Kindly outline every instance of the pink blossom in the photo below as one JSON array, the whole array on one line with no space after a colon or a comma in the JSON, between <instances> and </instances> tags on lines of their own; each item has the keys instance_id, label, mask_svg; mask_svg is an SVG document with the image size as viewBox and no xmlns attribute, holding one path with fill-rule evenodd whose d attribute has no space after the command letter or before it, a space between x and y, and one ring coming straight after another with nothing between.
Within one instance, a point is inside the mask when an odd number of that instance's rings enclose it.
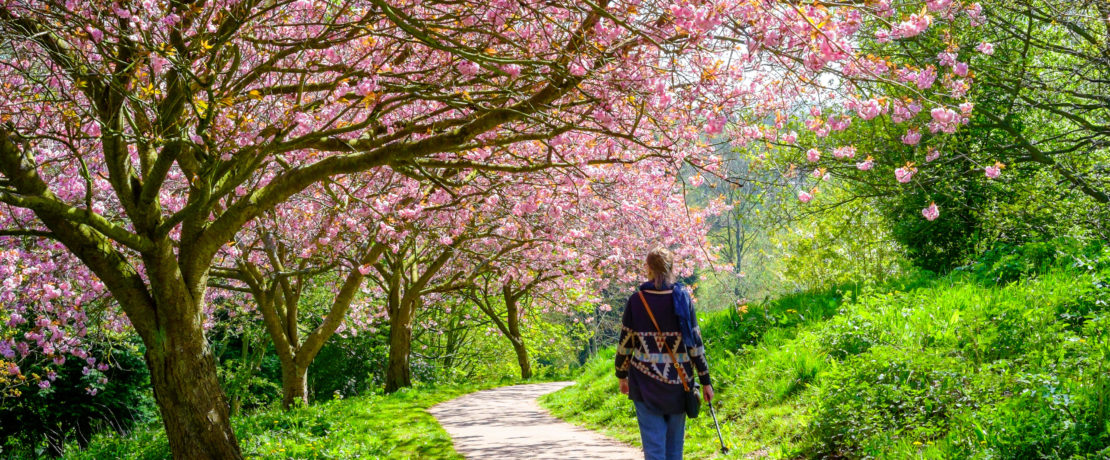
<instances>
[{"instance_id":1,"label":"pink blossom","mask_svg":"<svg viewBox=\"0 0 1110 460\"><path fill-rule=\"evenodd\" d=\"M922 137L921 133L914 129L910 129L902 138L902 142L907 145L917 145L920 141Z\"/></svg>"},{"instance_id":2,"label":"pink blossom","mask_svg":"<svg viewBox=\"0 0 1110 460\"><path fill-rule=\"evenodd\" d=\"M838 159L853 158L856 153L856 148L853 146L846 146L835 149L833 153L833 156Z\"/></svg>"},{"instance_id":3,"label":"pink blossom","mask_svg":"<svg viewBox=\"0 0 1110 460\"><path fill-rule=\"evenodd\" d=\"M976 26L980 25L983 18L982 11L982 5L977 2L971 4L966 7L966 12L971 20L971 25Z\"/></svg>"},{"instance_id":4,"label":"pink blossom","mask_svg":"<svg viewBox=\"0 0 1110 460\"><path fill-rule=\"evenodd\" d=\"M821 156L820 151L816 149L811 149L807 151L807 157L806 155L808 161L814 163L819 161Z\"/></svg>"},{"instance_id":5,"label":"pink blossom","mask_svg":"<svg viewBox=\"0 0 1110 460\"><path fill-rule=\"evenodd\" d=\"M934 85L937 75L936 69L930 65L926 68L916 73L915 81L917 88L922 90L931 88Z\"/></svg>"},{"instance_id":6,"label":"pink blossom","mask_svg":"<svg viewBox=\"0 0 1110 460\"><path fill-rule=\"evenodd\" d=\"M933 202L927 207L922 210L922 214L928 221L932 221L938 218L940 214L937 206L935 202Z\"/></svg>"},{"instance_id":7,"label":"pink blossom","mask_svg":"<svg viewBox=\"0 0 1110 460\"><path fill-rule=\"evenodd\" d=\"M993 44L988 42L981 42L976 48L976 50L983 54L990 56L994 54L994 50L995 48Z\"/></svg>"},{"instance_id":8,"label":"pink blossom","mask_svg":"<svg viewBox=\"0 0 1110 460\"><path fill-rule=\"evenodd\" d=\"M50 382L46 380L43 380L38 382L38 386L39 388L44 390L50 388L51 386Z\"/></svg>"},{"instance_id":9,"label":"pink blossom","mask_svg":"<svg viewBox=\"0 0 1110 460\"><path fill-rule=\"evenodd\" d=\"M892 35L896 38L908 38L916 36L925 31L933 23L933 17L928 14L918 14L916 13L911 15L909 19L898 24L892 30Z\"/></svg>"},{"instance_id":10,"label":"pink blossom","mask_svg":"<svg viewBox=\"0 0 1110 460\"><path fill-rule=\"evenodd\" d=\"M792 144L796 143L798 135L795 131L790 131L788 134L784 135L782 141L787 144Z\"/></svg>"},{"instance_id":11,"label":"pink blossom","mask_svg":"<svg viewBox=\"0 0 1110 460\"><path fill-rule=\"evenodd\" d=\"M501 66L501 70L507 73L510 77L515 78L519 76L521 72L521 66L514 64L508 64Z\"/></svg>"},{"instance_id":12,"label":"pink blossom","mask_svg":"<svg viewBox=\"0 0 1110 460\"><path fill-rule=\"evenodd\" d=\"M585 75L587 71L583 66L578 63L573 63L570 65L569 72L571 75L580 77Z\"/></svg>"},{"instance_id":13,"label":"pink blossom","mask_svg":"<svg viewBox=\"0 0 1110 460\"><path fill-rule=\"evenodd\" d=\"M101 134L101 128L98 122L93 121L86 124L82 130L84 133L91 137L99 137Z\"/></svg>"},{"instance_id":14,"label":"pink blossom","mask_svg":"<svg viewBox=\"0 0 1110 460\"><path fill-rule=\"evenodd\" d=\"M939 158L940 154L939 150L935 148L930 148L927 153L925 158L927 162L932 162Z\"/></svg>"},{"instance_id":15,"label":"pink blossom","mask_svg":"<svg viewBox=\"0 0 1110 460\"><path fill-rule=\"evenodd\" d=\"M873 6L880 17L890 17L894 14L894 10L891 4L891 0L877 0Z\"/></svg>"},{"instance_id":16,"label":"pink blossom","mask_svg":"<svg viewBox=\"0 0 1110 460\"><path fill-rule=\"evenodd\" d=\"M898 182L902 183L906 183L910 182L917 171L917 169L913 167L911 163L907 163L907 165L903 167L895 169L895 175Z\"/></svg>"},{"instance_id":17,"label":"pink blossom","mask_svg":"<svg viewBox=\"0 0 1110 460\"><path fill-rule=\"evenodd\" d=\"M804 191L802 191L798 193L797 197L800 202L804 203L808 203L812 200L813 196L809 193Z\"/></svg>"},{"instance_id":18,"label":"pink blossom","mask_svg":"<svg viewBox=\"0 0 1110 460\"><path fill-rule=\"evenodd\" d=\"M85 29L89 34L94 43L98 43L102 41L103 37L103 32L100 30L89 25Z\"/></svg>"},{"instance_id":19,"label":"pink blossom","mask_svg":"<svg viewBox=\"0 0 1110 460\"><path fill-rule=\"evenodd\" d=\"M113 3L111 6L114 12L119 18L123 19L127 19L131 17L130 11L124 8L120 7L117 3Z\"/></svg>"},{"instance_id":20,"label":"pink blossom","mask_svg":"<svg viewBox=\"0 0 1110 460\"><path fill-rule=\"evenodd\" d=\"M945 66L952 66L956 64L958 55L956 53L948 52L939 53L937 57L940 65Z\"/></svg>"},{"instance_id":21,"label":"pink blossom","mask_svg":"<svg viewBox=\"0 0 1110 460\"><path fill-rule=\"evenodd\" d=\"M723 129L726 122L726 118L723 115L719 114L710 117L707 121L704 129L705 133L710 135L722 133Z\"/></svg>"},{"instance_id":22,"label":"pink blossom","mask_svg":"<svg viewBox=\"0 0 1110 460\"><path fill-rule=\"evenodd\" d=\"M476 75L479 71L479 67L476 63L466 60L462 60L464 61L459 62L456 67L461 74L468 77Z\"/></svg>"},{"instance_id":23,"label":"pink blossom","mask_svg":"<svg viewBox=\"0 0 1110 460\"><path fill-rule=\"evenodd\" d=\"M958 126L963 120L959 113L949 108L939 107L932 109L931 113L933 120L929 125L930 133L944 132L950 134L956 131Z\"/></svg>"},{"instance_id":24,"label":"pink blossom","mask_svg":"<svg viewBox=\"0 0 1110 460\"><path fill-rule=\"evenodd\" d=\"M859 170L864 171L868 171L872 169L874 165L874 161L872 157L869 156L865 161L861 162L857 162L856 166Z\"/></svg>"},{"instance_id":25,"label":"pink blossom","mask_svg":"<svg viewBox=\"0 0 1110 460\"><path fill-rule=\"evenodd\" d=\"M967 63L963 62L958 62L953 67L953 73L962 77L968 76L969 72L969 68Z\"/></svg>"},{"instance_id":26,"label":"pink blossom","mask_svg":"<svg viewBox=\"0 0 1110 460\"><path fill-rule=\"evenodd\" d=\"M937 12L945 10L951 6L953 0L927 0L926 3L929 10L932 11Z\"/></svg>"},{"instance_id":27,"label":"pink blossom","mask_svg":"<svg viewBox=\"0 0 1110 460\"><path fill-rule=\"evenodd\" d=\"M938 107L931 110L931 115L934 121L941 124L953 124L958 122L960 118L958 113L950 109L942 107Z\"/></svg>"},{"instance_id":28,"label":"pink blossom","mask_svg":"<svg viewBox=\"0 0 1110 460\"><path fill-rule=\"evenodd\" d=\"M843 131L851 126L852 120L850 117L842 115L843 116L830 116L827 121L829 128L835 131Z\"/></svg>"},{"instance_id":29,"label":"pink blossom","mask_svg":"<svg viewBox=\"0 0 1110 460\"><path fill-rule=\"evenodd\" d=\"M1005 167L1004 163L997 162L993 165L985 167L985 176L991 179L996 179L1000 177L1001 169Z\"/></svg>"},{"instance_id":30,"label":"pink blossom","mask_svg":"<svg viewBox=\"0 0 1110 460\"><path fill-rule=\"evenodd\" d=\"M862 104L858 112L861 118L865 120L870 120L881 114L882 110L882 106L879 100L872 98Z\"/></svg>"},{"instance_id":31,"label":"pink blossom","mask_svg":"<svg viewBox=\"0 0 1110 460\"><path fill-rule=\"evenodd\" d=\"M964 102L959 105L960 113L965 117L969 117L972 113L974 109L975 105L973 102Z\"/></svg>"}]
</instances>

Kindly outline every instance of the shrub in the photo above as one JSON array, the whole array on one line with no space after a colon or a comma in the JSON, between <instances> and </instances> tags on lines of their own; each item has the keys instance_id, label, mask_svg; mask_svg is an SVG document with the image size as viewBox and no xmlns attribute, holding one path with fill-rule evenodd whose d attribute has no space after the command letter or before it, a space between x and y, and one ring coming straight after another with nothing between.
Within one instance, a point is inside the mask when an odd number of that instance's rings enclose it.
<instances>
[{"instance_id":1,"label":"shrub","mask_svg":"<svg viewBox=\"0 0 1110 460\"><path fill-rule=\"evenodd\" d=\"M73 358L55 369L57 376L48 389L29 389L21 396L4 400L0 410L0 437L4 440L0 448L0 452L19 458L62 455L68 442L84 447L97 432L109 431L120 433L128 432L135 424L154 420L157 416L149 386L149 374L144 364L141 350L133 344L127 343L114 349L97 352L97 356L106 356L113 366L104 372L92 368L88 373L81 371L86 362ZM90 394L90 390L97 390L95 395Z\"/></svg>"},{"instance_id":2,"label":"shrub","mask_svg":"<svg viewBox=\"0 0 1110 460\"><path fill-rule=\"evenodd\" d=\"M818 405L813 421L808 429L815 455L849 455L854 452L879 449L884 443L901 438L916 440L930 440L942 437L947 433L948 423L953 414L974 407L977 403L971 377L964 375L968 366L961 360L919 350L909 350L887 347L876 347L866 353L850 358L824 375L820 383Z\"/></svg>"},{"instance_id":3,"label":"shrub","mask_svg":"<svg viewBox=\"0 0 1110 460\"><path fill-rule=\"evenodd\" d=\"M970 265L960 268L970 272L981 281L1002 284L1010 283L1033 274L1042 273L1061 262L1074 262L1076 257L1084 251L1080 241L1072 238L1057 238L1049 241L1025 243L1020 245L1000 244L983 252Z\"/></svg>"}]
</instances>

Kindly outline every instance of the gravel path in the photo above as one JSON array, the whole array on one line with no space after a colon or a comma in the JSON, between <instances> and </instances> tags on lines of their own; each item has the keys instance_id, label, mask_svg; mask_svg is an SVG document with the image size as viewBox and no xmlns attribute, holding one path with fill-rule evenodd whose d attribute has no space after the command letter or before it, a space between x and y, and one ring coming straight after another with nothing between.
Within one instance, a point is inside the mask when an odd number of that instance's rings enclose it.
<instances>
[{"instance_id":1,"label":"gravel path","mask_svg":"<svg viewBox=\"0 0 1110 460\"><path fill-rule=\"evenodd\" d=\"M580 428L555 418L538 406L536 400L539 396L570 386L572 381L511 386L476 392L436 405L428 410L451 436L457 452L469 459L495 460L502 459L525 459L532 460L547 459L570 460L576 459L629 460L643 458L641 451L592 431Z\"/></svg>"}]
</instances>

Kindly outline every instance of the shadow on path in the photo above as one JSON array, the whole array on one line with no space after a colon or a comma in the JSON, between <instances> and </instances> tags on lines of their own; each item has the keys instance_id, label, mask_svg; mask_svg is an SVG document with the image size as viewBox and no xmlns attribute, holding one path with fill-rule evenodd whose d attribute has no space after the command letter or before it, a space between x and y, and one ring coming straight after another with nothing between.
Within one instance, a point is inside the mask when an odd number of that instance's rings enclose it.
<instances>
[{"instance_id":1,"label":"shadow on path","mask_svg":"<svg viewBox=\"0 0 1110 460\"><path fill-rule=\"evenodd\" d=\"M511 386L476 392L436 405L428 410L452 437L456 451L468 459L498 460L503 459L548 459L571 460L579 459L628 460L643 458L641 451L592 431L577 427L557 419L538 406L536 400L539 396L570 386L572 381Z\"/></svg>"}]
</instances>

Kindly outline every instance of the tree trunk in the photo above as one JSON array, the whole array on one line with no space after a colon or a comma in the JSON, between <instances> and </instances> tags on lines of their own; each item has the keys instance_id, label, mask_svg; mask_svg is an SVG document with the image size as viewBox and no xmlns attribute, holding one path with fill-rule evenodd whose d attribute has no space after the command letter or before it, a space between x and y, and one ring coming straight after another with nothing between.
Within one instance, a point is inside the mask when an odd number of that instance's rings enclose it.
<instances>
[{"instance_id":1,"label":"tree trunk","mask_svg":"<svg viewBox=\"0 0 1110 460\"><path fill-rule=\"evenodd\" d=\"M522 379L528 379L532 377L532 371L527 349L522 338L513 337L511 340L518 362L521 372Z\"/></svg>"},{"instance_id":2,"label":"tree trunk","mask_svg":"<svg viewBox=\"0 0 1110 460\"><path fill-rule=\"evenodd\" d=\"M523 292L515 294L508 283L503 288L503 294L506 305L508 334L511 343L517 356L518 361L521 371L521 378L526 379L531 378L532 372L527 351L520 327L520 317L522 313L519 307L518 301Z\"/></svg>"},{"instance_id":3,"label":"tree trunk","mask_svg":"<svg viewBox=\"0 0 1110 460\"><path fill-rule=\"evenodd\" d=\"M409 360L411 348L412 326L412 313L411 305L400 305L390 319L390 337L389 360L386 375L385 393L392 393L404 387L412 386Z\"/></svg>"},{"instance_id":4,"label":"tree trunk","mask_svg":"<svg viewBox=\"0 0 1110 460\"><path fill-rule=\"evenodd\" d=\"M385 393L392 393L402 388L411 386L411 375L409 363L409 357L411 349L411 326L407 324L400 324L391 320L390 342L389 359L386 376Z\"/></svg>"},{"instance_id":5,"label":"tree trunk","mask_svg":"<svg viewBox=\"0 0 1110 460\"><path fill-rule=\"evenodd\" d=\"M145 357L150 371L154 397L158 404L171 450L176 459L238 459L243 457L230 424L229 406L218 382L215 359L208 346L198 317L196 322L182 322L167 321L157 332L154 342L149 344Z\"/></svg>"},{"instance_id":6,"label":"tree trunk","mask_svg":"<svg viewBox=\"0 0 1110 460\"><path fill-rule=\"evenodd\" d=\"M287 410L299 403L304 405L308 405L307 390L307 376L308 366L299 366L295 361L287 363L283 359L282 366L283 398L282 400L283 408Z\"/></svg>"}]
</instances>

